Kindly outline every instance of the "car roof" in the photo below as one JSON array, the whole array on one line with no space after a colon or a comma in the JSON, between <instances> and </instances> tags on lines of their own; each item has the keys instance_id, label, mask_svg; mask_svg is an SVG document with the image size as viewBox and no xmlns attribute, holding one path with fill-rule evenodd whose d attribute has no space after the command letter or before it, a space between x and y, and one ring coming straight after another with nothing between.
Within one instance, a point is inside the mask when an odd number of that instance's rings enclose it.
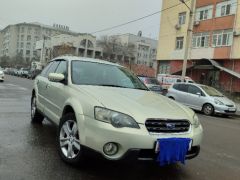
<instances>
[{"instance_id":1,"label":"car roof","mask_svg":"<svg viewBox=\"0 0 240 180\"><path fill-rule=\"evenodd\" d=\"M177 82L173 84L182 84L191 85L202 86L206 86L206 85L194 83L182 82Z\"/></svg>"},{"instance_id":2,"label":"car roof","mask_svg":"<svg viewBox=\"0 0 240 180\"><path fill-rule=\"evenodd\" d=\"M60 59L63 59L69 61L81 61L88 62L97 63L111 65L115 66L124 67L120 65L119 64L110 62L105 60L90 58L82 57L74 56L66 55L62 55L64 56L60 56L55 58L50 61L50 62L53 61Z\"/></svg>"}]
</instances>

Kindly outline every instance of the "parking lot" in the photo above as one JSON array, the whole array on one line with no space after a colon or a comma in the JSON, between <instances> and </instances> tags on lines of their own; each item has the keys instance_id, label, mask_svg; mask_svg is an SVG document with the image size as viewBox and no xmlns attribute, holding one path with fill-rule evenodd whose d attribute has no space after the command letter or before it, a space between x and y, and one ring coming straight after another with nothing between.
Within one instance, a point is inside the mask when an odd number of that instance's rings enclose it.
<instances>
[{"instance_id":1,"label":"parking lot","mask_svg":"<svg viewBox=\"0 0 240 180\"><path fill-rule=\"evenodd\" d=\"M186 165L179 164L163 167L159 167L152 163L136 162L138 163L127 162L121 163L111 162L97 158L91 158L80 167L72 167L62 162L58 155L56 147L56 127L45 120L43 125L37 125L31 124L30 117L30 101L33 82L32 80L25 79L6 75L5 83L0 83L0 175L0 179L93 179L185 179L228 179L239 179L240 173L240 158L239 154L240 150L240 117L234 117L226 118L218 116L209 117L202 114L198 113L199 118L204 128L204 137L201 149L200 155L191 161L187 161Z\"/></svg>"}]
</instances>

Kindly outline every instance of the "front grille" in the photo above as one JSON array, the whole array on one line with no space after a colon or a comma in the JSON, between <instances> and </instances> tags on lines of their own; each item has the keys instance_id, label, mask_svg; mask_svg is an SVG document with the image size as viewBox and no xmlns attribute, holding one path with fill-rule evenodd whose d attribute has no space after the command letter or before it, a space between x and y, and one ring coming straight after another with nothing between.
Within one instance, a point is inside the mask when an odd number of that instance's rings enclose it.
<instances>
[{"instance_id":1,"label":"front grille","mask_svg":"<svg viewBox=\"0 0 240 180\"><path fill-rule=\"evenodd\" d=\"M190 127L190 124L188 120L174 120L166 119L168 120L154 119L148 119L145 123L145 125L147 129L150 133L179 133L188 132Z\"/></svg>"},{"instance_id":2,"label":"front grille","mask_svg":"<svg viewBox=\"0 0 240 180\"><path fill-rule=\"evenodd\" d=\"M225 105L228 107L234 107L234 105Z\"/></svg>"},{"instance_id":3,"label":"front grille","mask_svg":"<svg viewBox=\"0 0 240 180\"><path fill-rule=\"evenodd\" d=\"M235 111L225 110L225 113L236 113L236 109Z\"/></svg>"}]
</instances>

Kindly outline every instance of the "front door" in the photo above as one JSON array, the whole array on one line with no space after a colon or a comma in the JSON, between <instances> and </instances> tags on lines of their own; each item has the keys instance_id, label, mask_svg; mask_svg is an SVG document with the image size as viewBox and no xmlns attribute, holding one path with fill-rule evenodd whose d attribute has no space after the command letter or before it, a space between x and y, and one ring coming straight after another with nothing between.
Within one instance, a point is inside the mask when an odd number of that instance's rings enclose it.
<instances>
[{"instance_id":1,"label":"front door","mask_svg":"<svg viewBox=\"0 0 240 180\"><path fill-rule=\"evenodd\" d=\"M186 105L192 108L192 109L201 110L203 105L205 101L205 96L203 92L202 93L201 89L194 85L188 85L188 96L186 98Z\"/></svg>"},{"instance_id":2,"label":"front door","mask_svg":"<svg viewBox=\"0 0 240 180\"><path fill-rule=\"evenodd\" d=\"M49 102L48 102L47 106L48 112L50 115L53 121L58 124L60 119L63 107L64 104L68 97L67 92L68 85L67 84L67 61L62 60L58 62L60 63L59 64L55 72L56 73L60 73L64 75L65 77L65 82L49 82L49 85L46 91L47 91L47 97Z\"/></svg>"}]
</instances>

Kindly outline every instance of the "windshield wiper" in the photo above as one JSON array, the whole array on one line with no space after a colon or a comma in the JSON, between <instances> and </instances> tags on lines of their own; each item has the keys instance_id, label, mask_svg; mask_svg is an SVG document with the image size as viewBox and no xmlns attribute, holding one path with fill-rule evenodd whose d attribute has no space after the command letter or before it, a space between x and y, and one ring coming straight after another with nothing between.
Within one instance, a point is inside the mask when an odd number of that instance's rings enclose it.
<instances>
[{"instance_id":1,"label":"windshield wiper","mask_svg":"<svg viewBox=\"0 0 240 180\"><path fill-rule=\"evenodd\" d=\"M97 84L97 86L101 86L112 87L127 88L132 89L145 90L149 90L147 89L141 88L127 87L118 85L108 84Z\"/></svg>"},{"instance_id":2,"label":"windshield wiper","mask_svg":"<svg viewBox=\"0 0 240 180\"><path fill-rule=\"evenodd\" d=\"M97 84L97 86L102 86L113 87L126 88L130 88L128 87L118 85L108 84Z\"/></svg>"}]
</instances>

